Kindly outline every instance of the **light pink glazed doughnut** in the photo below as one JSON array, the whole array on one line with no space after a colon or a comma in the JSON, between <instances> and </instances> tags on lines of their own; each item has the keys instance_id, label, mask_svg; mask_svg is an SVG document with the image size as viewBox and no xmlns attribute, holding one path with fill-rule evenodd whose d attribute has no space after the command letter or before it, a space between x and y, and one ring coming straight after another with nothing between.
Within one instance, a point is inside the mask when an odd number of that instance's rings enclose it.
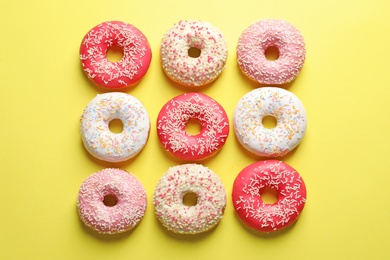
<instances>
[{"instance_id":1,"label":"light pink glazed doughnut","mask_svg":"<svg viewBox=\"0 0 390 260\"><path fill-rule=\"evenodd\" d=\"M206 167L198 164L185 164L183 165L171 167L161 178L156 186L153 197L153 201L156 216L159 220L167 229L180 234L195 234L207 231L217 225L223 217L226 204L226 194L225 189L219 177L212 171ZM183 203L183 198L187 193L192 193L196 195L197 203L193 206L188 206Z\"/></svg>"},{"instance_id":2,"label":"light pink glazed doughnut","mask_svg":"<svg viewBox=\"0 0 390 260\"><path fill-rule=\"evenodd\" d=\"M297 220L304 207L306 200L306 189L304 181L301 177L292 167L281 161L275 160L262 161L251 164L242 170L235 179L233 186L232 196L234 208L239 217L245 224L254 229L261 232L273 232L289 226ZM268 204L262 201L261 194L265 188L276 190L278 195L276 203Z\"/></svg>"},{"instance_id":3,"label":"light pink glazed doughnut","mask_svg":"<svg viewBox=\"0 0 390 260\"><path fill-rule=\"evenodd\" d=\"M303 66L305 58L305 44L302 34L291 24L283 20L266 19L256 22L245 29L239 38L237 48L237 58L238 64L242 72L253 81L263 84L284 84L290 82L295 79ZM279 54L278 60L266 60L265 51L271 47L277 47Z\"/></svg>"},{"instance_id":4,"label":"light pink glazed doughnut","mask_svg":"<svg viewBox=\"0 0 390 260\"><path fill-rule=\"evenodd\" d=\"M185 20L173 25L164 35L161 42L160 49L162 67L167 76L172 80L187 87L197 87L205 85L215 80L220 74L225 67L227 56L227 46L226 41L220 30L209 23L203 21ZM195 50L195 55L191 55L191 50Z\"/></svg>"},{"instance_id":5,"label":"light pink glazed doughnut","mask_svg":"<svg viewBox=\"0 0 390 260\"><path fill-rule=\"evenodd\" d=\"M173 155L181 159L193 161L203 160L213 155L221 149L227 139L229 132L229 123L227 115L222 106L218 104L215 100L204 94L198 93L185 93L172 99L165 104L159 113L157 120L157 131L158 137L164 148ZM200 133L196 135L190 135L186 130L186 124L191 118L199 121L202 127Z\"/></svg>"},{"instance_id":6,"label":"light pink glazed doughnut","mask_svg":"<svg viewBox=\"0 0 390 260\"><path fill-rule=\"evenodd\" d=\"M102 234L114 234L124 232L130 230L140 222L144 215L146 208L146 192L141 182L135 176L125 170L106 168L91 175L84 180L79 191L77 204L79 215L85 225ZM112 200L109 202L106 200Z\"/></svg>"},{"instance_id":7,"label":"light pink glazed doughnut","mask_svg":"<svg viewBox=\"0 0 390 260\"><path fill-rule=\"evenodd\" d=\"M140 81L147 71L151 61L152 53L147 39L143 33L131 24L118 21L109 21L100 24L93 28L85 35L80 48L80 57L83 69L90 79L96 84L104 88L113 89L118 89L127 87L135 84ZM123 49L123 56L121 60L117 62L112 62L107 59L107 50L113 46Z\"/></svg>"}]
</instances>

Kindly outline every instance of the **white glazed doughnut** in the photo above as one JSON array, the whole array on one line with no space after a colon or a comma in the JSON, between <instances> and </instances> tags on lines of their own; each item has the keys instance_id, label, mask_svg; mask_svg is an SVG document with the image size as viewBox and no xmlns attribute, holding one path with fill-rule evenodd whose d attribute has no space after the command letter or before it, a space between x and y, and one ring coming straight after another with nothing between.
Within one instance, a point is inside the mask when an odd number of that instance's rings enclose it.
<instances>
[{"instance_id":1,"label":"white glazed doughnut","mask_svg":"<svg viewBox=\"0 0 390 260\"><path fill-rule=\"evenodd\" d=\"M305 134L307 121L304 107L300 100L292 93L282 88L270 87L263 87L251 91L242 97L235 108L233 118L235 134L239 142L248 150L258 156L271 157L283 156L296 147L301 141ZM271 116L275 118L277 122L275 128L268 129L263 126L262 121L265 116Z\"/></svg>"},{"instance_id":2,"label":"white glazed doughnut","mask_svg":"<svg viewBox=\"0 0 390 260\"><path fill-rule=\"evenodd\" d=\"M130 230L140 222L144 215L147 203L146 192L141 182L132 174L124 170L107 168L93 174L86 178L80 187L77 203L79 215L85 225L102 234L114 234L124 232ZM109 201L110 196L115 200Z\"/></svg>"},{"instance_id":3,"label":"white glazed doughnut","mask_svg":"<svg viewBox=\"0 0 390 260\"><path fill-rule=\"evenodd\" d=\"M224 69L227 57L227 46L226 41L219 29L207 22L201 21L185 20L187 21L181 21L174 25L166 32L161 41L160 50L162 67L167 76L174 81L185 86L192 87L199 87L214 81ZM192 47L200 52L199 57L194 57L190 56L189 51Z\"/></svg>"},{"instance_id":4,"label":"white glazed doughnut","mask_svg":"<svg viewBox=\"0 0 390 260\"><path fill-rule=\"evenodd\" d=\"M150 126L150 122L148 114L144 106L137 98L125 93L116 92L112 93L99 94L87 105L81 117L81 125L80 125L82 140L87 151L95 157L101 160L112 162L119 162L127 160L138 154L146 144L149 134ZM123 131L120 133L112 133L109 128L109 122L115 119L119 119L123 125Z\"/></svg>"},{"instance_id":5,"label":"white glazed doughnut","mask_svg":"<svg viewBox=\"0 0 390 260\"><path fill-rule=\"evenodd\" d=\"M295 79L303 66L306 52L304 40L302 34L291 24L283 20L265 19L251 25L243 31L238 41L237 50L237 58L238 64L242 72L252 80L264 84L285 84ZM277 47L279 54L278 60L266 60L265 51L270 47Z\"/></svg>"},{"instance_id":6,"label":"white glazed doughnut","mask_svg":"<svg viewBox=\"0 0 390 260\"><path fill-rule=\"evenodd\" d=\"M154 192L153 201L156 216L159 220L167 229L179 234L194 234L207 231L217 225L223 216L226 205L226 194L225 189L219 177L209 169L199 164L186 164L172 167L162 176L157 185ZM183 204L183 197L188 193L195 193L198 203L194 206L188 206Z\"/></svg>"}]
</instances>

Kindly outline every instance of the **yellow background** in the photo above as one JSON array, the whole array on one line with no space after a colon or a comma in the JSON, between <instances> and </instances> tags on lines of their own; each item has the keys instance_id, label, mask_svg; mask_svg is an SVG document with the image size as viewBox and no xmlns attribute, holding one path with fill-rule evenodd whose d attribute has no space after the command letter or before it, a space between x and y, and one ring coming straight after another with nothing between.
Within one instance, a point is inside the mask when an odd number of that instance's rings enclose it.
<instances>
[{"instance_id":1,"label":"yellow background","mask_svg":"<svg viewBox=\"0 0 390 260\"><path fill-rule=\"evenodd\" d=\"M2 0L0 4L0 98L1 123L0 132L0 259L298 259L390 259L390 188L389 139L390 53L390 2L385 0L364 1L260 0L200 0L196 1L154 0L98 1ZM307 134L297 149L282 159L296 169L307 183L308 201L299 221L291 229L276 235L259 235L243 226L235 214L231 199L232 184L240 169L260 159L246 154L237 141L232 130L225 146L217 155L203 163L219 175L226 187L228 202L224 218L216 228L205 234L193 236L177 236L165 231L155 218L152 203L153 190L161 175L171 166L179 164L164 153L157 138L155 127L157 114L164 103L184 91L166 78L160 66L159 46L161 38L168 28L181 19L200 19L210 22L221 30L227 39L229 53L226 68L216 82L201 91L215 99L224 107L231 121L235 104L246 93L259 86L243 77L236 63L236 43L242 31L252 23L265 18L285 19L297 27L303 34L306 42L307 56L303 69L294 82L284 87L297 95L306 107L308 119ZM152 122L149 142L140 155L129 162L118 164L106 164L93 159L83 148L79 132L79 118L87 103L100 92L84 75L79 60L79 46L85 33L96 25L107 20L121 20L135 25L147 36L154 54L148 72L139 85L127 91L141 100L148 110ZM109 166L123 168L135 174L142 182L147 190L148 206L145 217L133 231L117 236L99 236L89 231L79 219L76 209L76 200L79 186L86 177L96 171Z\"/></svg>"}]
</instances>

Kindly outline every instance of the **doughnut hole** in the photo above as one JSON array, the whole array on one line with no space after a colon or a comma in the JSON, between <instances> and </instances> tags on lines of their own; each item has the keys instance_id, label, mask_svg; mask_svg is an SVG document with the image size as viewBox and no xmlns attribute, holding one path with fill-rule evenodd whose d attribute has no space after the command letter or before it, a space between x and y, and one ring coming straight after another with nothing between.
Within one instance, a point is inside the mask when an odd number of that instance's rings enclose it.
<instances>
[{"instance_id":1,"label":"doughnut hole","mask_svg":"<svg viewBox=\"0 0 390 260\"><path fill-rule=\"evenodd\" d=\"M279 57L279 49L275 46L271 46L267 48L266 48L264 52L264 54L267 60L272 61L277 60Z\"/></svg>"},{"instance_id":2,"label":"doughnut hole","mask_svg":"<svg viewBox=\"0 0 390 260\"><path fill-rule=\"evenodd\" d=\"M107 194L109 195L105 195L103 201L104 205L108 207L112 207L116 205L118 202L118 200L116 196L112 194Z\"/></svg>"},{"instance_id":3,"label":"doughnut hole","mask_svg":"<svg viewBox=\"0 0 390 260\"><path fill-rule=\"evenodd\" d=\"M189 191L190 192L186 192L183 197L183 204L187 206L193 206L197 205L198 199L197 195L193 192Z\"/></svg>"},{"instance_id":4,"label":"doughnut hole","mask_svg":"<svg viewBox=\"0 0 390 260\"><path fill-rule=\"evenodd\" d=\"M123 48L117 45L112 45L114 46L110 46L107 50L107 54L106 52L107 59L111 62L118 62L122 59L124 55L124 51Z\"/></svg>"},{"instance_id":5,"label":"doughnut hole","mask_svg":"<svg viewBox=\"0 0 390 260\"><path fill-rule=\"evenodd\" d=\"M192 58L198 58L201 54L201 49L194 47L190 47L188 50L188 56Z\"/></svg>"},{"instance_id":6,"label":"doughnut hole","mask_svg":"<svg viewBox=\"0 0 390 260\"><path fill-rule=\"evenodd\" d=\"M123 129L123 122L119 119L114 119L109 122L109 129L112 133L116 133L117 134L122 133Z\"/></svg>"},{"instance_id":7,"label":"doughnut hole","mask_svg":"<svg viewBox=\"0 0 390 260\"><path fill-rule=\"evenodd\" d=\"M278 194L277 190L276 190L272 188L266 187L267 188L263 188L260 192L260 196L262 201L267 204L274 204L278 199Z\"/></svg>"},{"instance_id":8,"label":"doughnut hole","mask_svg":"<svg viewBox=\"0 0 390 260\"><path fill-rule=\"evenodd\" d=\"M265 116L264 118L263 116L262 122L263 126L268 129L272 129L276 127L277 123L277 121L275 117L273 116Z\"/></svg>"},{"instance_id":9,"label":"doughnut hole","mask_svg":"<svg viewBox=\"0 0 390 260\"><path fill-rule=\"evenodd\" d=\"M186 132L190 135L197 135L201 132L202 128L201 122L199 120L192 118L188 120L185 126L185 128Z\"/></svg>"}]
</instances>

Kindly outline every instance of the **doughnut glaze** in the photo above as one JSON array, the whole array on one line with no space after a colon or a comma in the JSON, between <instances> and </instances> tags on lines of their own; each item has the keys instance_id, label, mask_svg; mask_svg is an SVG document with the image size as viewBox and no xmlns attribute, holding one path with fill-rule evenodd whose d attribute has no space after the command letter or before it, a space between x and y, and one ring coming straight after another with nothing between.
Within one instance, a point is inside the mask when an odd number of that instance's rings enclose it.
<instances>
[{"instance_id":1,"label":"doughnut glaze","mask_svg":"<svg viewBox=\"0 0 390 260\"><path fill-rule=\"evenodd\" d=\"M264 19L253 24L244 30L239 38L237 46L237 58L238 64L242 72L253 81L263 84L268 84L275 85L288 83L295 79L302 68L304 63L306 53L304 40L301 32L288 22L283 20L269 19ZM278 60L268 60L264 52L271 47L277 47L279 54Z\"/></svg>"},{"instance_id":2,"label":"doughnut glaze","mask_svg":"<svg viewBox=\"0 0 390 260\"><path fill-rule=\"evenodd\" d=\"M166 103L160 111L157 120L157 133L160 141L164 148L174 156L183 160L196 161L205 159L217 153L223 146L229 134L229 121L226 113L222 106L218 104L215 100L204 94L198 93L186 93L175 97ZM199 121L201 125L201 130L199 134L191 135L186 131L186 124L191 118Z\"/></svg>"},{"instance_id":3,"label":"doughnut glaze","mask_svg":"<svg viewBox=\"0 0 390 260\"><path fill-rule=\"evenodd\" d=\"M225 189L219 177L211 170L199 164L185 164L169 168L167 172L163 174L154 191L153 202L156 216L162 224L169 230L175 233L184 234L195 234L207 231L213 228L219 223L223 216L226 205L226 194ZM189 192L194 193L197 198L197 204L194 206L188 206L183 204L183 197Z\"/></svg>"},{"instance_id":4,"label":"doughnut glaze","mask_svg":"<svg viewBox=\"0 0 390 260\"><path fill-rule=\"evenodd\" d=\"M85 36L82 41L80 48L80 58L83 69L89 78L96 84L104 88L111 89L119 89L134 85L139 82L146 73L150 65L152 54L148 41L144 34L137 28L130 24L118 21L109 21L100 24L91 29ZM109 48L114 46L123 49L123 56L121 60L117 62L112 62L107 59L107 52Z\"/></svg>"},{"instance_id":5,"label":"doughnut glaze","mask_svg":"<svg viewBox=\"0 0 390 260\"><path fill-rule=\"evenodd\" d=\"M250 227L261 232L273 232L288 227L297 220L304 207L306 200L306 187L304 182L300 175L290 166L282 161L274 160L260 161L252 164L244 168L238 175L235 180L233 185L232 198L235 211L243 222ZM263 202L261 194L266 187L277 191L277 201L272 204Z\"/></svg>"},{"instance_id":6,"label":"doughnut glaze","mask_svg":"<svg viewBox=\"0 0 390 260\"><path fill-rule=\"evenodd\" d=\"M140 222L144 215L147 204L146 192L141 182L132 174L123 170L118 169L106 168L91 175L84 180L79 190L77 204L79 215L85 225L102 234L114 234L124 232L130 230ZM116 204L107 206L104 201L107 196L113 196L116 200Z\"/></svg>"},{"instance_id":7,"label":"doughnut glaze","mask_svg":"<svg viewBox=\"0 0 390 260\"><path fill-rule=\"evenodd\" d=\"M167 76L175 82L188 87L197 87L205 85L215 80L224 69L227 57L227 46L226 41L220 30L215 27L208 22L192 20L183 20L173 25L164 35L161 42L160 49L162 67ZM199 57L191 57L189 51L192 47L200 52Z\"/></svg>"},{"instance_id":8,"label":"doughnut glaze","mask_svg":"<svg viewBox=\"0 0 390 260\"><path fill-rule=\"evenodd\" d=\"M251 91L243 96L239 101L235 108L233 118L235 134L238 140L244 148L258 156L269 157L276 157L283 156L296 147L302 140L306 132L306 128L307 122L305 109L301 101L291 92L281 88L273 87L262 87ZM271 116L275 118L277 123L275 127L271 129L264 128L262 121L265 116Z\"/></svg>"},{"instance_id":9,"label":"doughnut glaze","mask_svg":"<svg viewBox=\"0 0 390 260\"><path fill-rule=\"evenodd\" d=\"M97 95L86 107L81 117L80 131L83 143L87 151L92 155L98 159L111 162L119 162L127 160L138 154L146 144L149 136L150 124L149 116L144 106L137 98L125 93L114 92L112 93L106 93ZM109 130L109 122L115 119L119 119L123 125L123 131L120 133L114 133Z\"/></svg>"}]
</instances>

